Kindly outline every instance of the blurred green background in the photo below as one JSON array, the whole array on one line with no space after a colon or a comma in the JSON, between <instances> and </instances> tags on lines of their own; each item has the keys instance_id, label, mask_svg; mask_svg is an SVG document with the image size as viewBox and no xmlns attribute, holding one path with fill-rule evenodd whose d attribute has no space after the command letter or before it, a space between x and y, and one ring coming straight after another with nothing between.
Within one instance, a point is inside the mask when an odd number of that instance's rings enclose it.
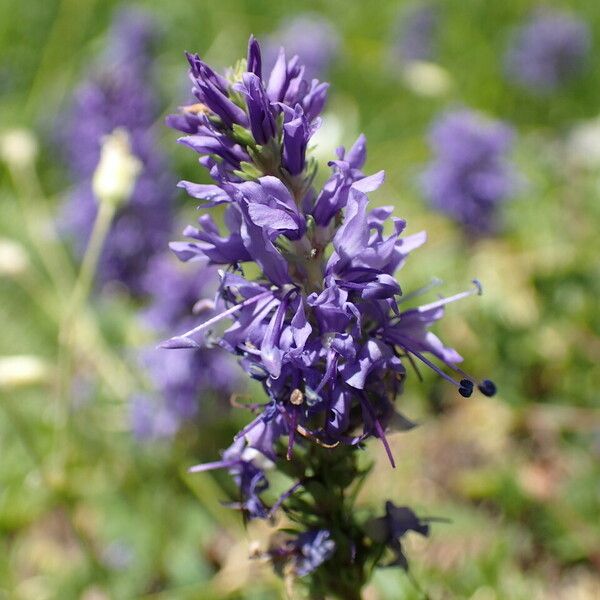
<instances>
[{"instance_id":1,"label":"blurred green background","mask_svg":"<svg viewBox=\"0 0 600 600\"><path fill-rule=\"evenodd\" d=\"M594 35L592 59L583 76L548 97L536 98L511 86L503 77L501 59L510 30L537 5L527 0L447 0L441 3L438 63L447 84L445 93L426 96L390 57L394 21L406 3L389 0L305 2L173 0L135 3L153 13L163 29L156 66L166 115L186 97L184 50L197 51L215 66L225 67L244 54L249 32L264 38L293 15L309 11L322 14L337 27L343 45L330 70L331 94L324 122L333 123L328 144L350 143L362 131L370 142L366 172L386 169L387 184L374 195L376 203L394 203L412 233L426 228L430 241L412 257L402 273L402 289L418 288L432 275L443 279L448 294L465 288L474 276L484 284L484 296L452 305L437 331L466 358L469 370L492 377L501 391L496 398L456 398L455 390L426 374L424 383L410 377L400 405L423 426L391 438L399 468L392 473L376 444L371 449L378 462L362 501L378 507L385 498L452 521L435 527L430 539L409 540L412 574L432 598L513 599L600 599L600 427L598 401L600 382L600 163L578 162L571 132L600 116L600 4L586 0L555 3L579 13ZM280 598L284 590L267 565L248 559L248 545L268 535L267 525L244 527L238 514L221 506L229 491L227 476L185 473L190 464L215 458L245 418L239 413L185 429L175 440L140 444L131 436L127 395L119 393L120 374L132 368L127 358L136 341L132 322L139 307L121 298L94 298L78 384L86 388L85 401L68 407L55 392L60 296L52 292L43 262L55 260L66 279L74 263L48 226L70 183L50 144L57 118L102 47L115 8L128 2L81 0L0 0L0 135L17 126L34 132L39 149L35 171L17 174L3 164L0 173L0 598L24 600L134 598ZM426 135L429 124L444 108L464 105L511 122L518 132L513 158L524 181L517 198L506 204L504 233L492 239L467 244L454 224L428 210L415 181L429 158ZM369 600L421 597L403 572L380 571L367 592ZM201 179L194 156L175 144L176 135L157 122L157 134L179 178ZM182 211L193 209L193 202L178 195ZM102 363L105 377L84 366Z\"/></svg>"}]
</instances>

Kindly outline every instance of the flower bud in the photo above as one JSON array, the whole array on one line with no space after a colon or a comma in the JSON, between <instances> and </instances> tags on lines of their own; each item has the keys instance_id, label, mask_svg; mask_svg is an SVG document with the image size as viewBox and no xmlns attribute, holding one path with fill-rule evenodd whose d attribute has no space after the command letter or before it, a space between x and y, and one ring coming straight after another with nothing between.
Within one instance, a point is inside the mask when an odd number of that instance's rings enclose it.
<instances>
[{"instance_id":1,"label":"flower bud","mask_svg":"<svg viewBox=\"0 0 600 600\"><path fill-rule=\"evenodd\" d=\"M0 238L0 276L15 276L21 274L28 268L29 262L28 256L26 251L22 245L12 240L5 238Z\"/></svg>"},{"instance_id":2,"label":"flower bud","mask_svg":"<svg viewBox=\"0 0 600 600\"><path fill-rule=\"evenodd\" d=\"M129 136L124 128L117 128L109 135L105 136L102 143L100 159L93 176L92 187L98 203L105 202L117 207L126 202L132 194L137 177L140 172L142 165L140 161L132 152Z\"/></svg>"},{"instance_id":3,"label":"flower bud","mask_svg":"<svg viewBox=\"0 0 600 600\"><path fill-rule=\"evenodd\" d=\"M14 356L6 356L0 358L0 390L7 390L25 386L43 383L49 379L50 371L48 364L42 358L32 355L16 355Z\"/></svg>"},{"instance_id":4,"label":"flower bud","mask_svg":"<svg viewBox=\"0 0 600 600\"><path fill-rule=\"evenodd\" d=\"M0 137L0 156L3 161L10 165L18 168L22 168L32 164L36 157L38 149L37 141L33 133L26 129L13 129L2 133Z\"/></svg>"},{"instance_id":5,"label":"flower bud","mask_svg":"<svg viewBox=\"0 0 600 600\"><path fill-rule=\"evenodd\" d=\"M404 72L404 79L405 83L415 94L426 97L439 97L448 93L452 86L452 80L448 72L442 67L434 63L423 61L413 61L406 66Z\"/></svg>"}]
</instances>

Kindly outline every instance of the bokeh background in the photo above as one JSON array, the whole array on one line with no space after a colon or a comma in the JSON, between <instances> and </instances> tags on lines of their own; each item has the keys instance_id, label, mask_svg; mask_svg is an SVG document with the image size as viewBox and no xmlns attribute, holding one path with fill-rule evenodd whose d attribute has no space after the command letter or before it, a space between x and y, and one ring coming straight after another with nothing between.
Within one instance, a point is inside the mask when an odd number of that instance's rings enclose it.
<instances>
[{"instance_id":1,"label":"bokeh background","mask_svg":"<svg viewBox=\"0 0 600 600\"><path fill-rule=\"evenodd\" d=\"M600 124L600 4L584 0L545 3L583 20L590 29L592 45L580 74L548 94L534 94L507 78L502 60L514 30L540 5L529 0L446 0L437 4L433 49L426 63L409 61L398 48L413 4L389 0L298 2L177 0L132 3L101 0L0 0L0 130L3 158L0 175L0 598L25 600L135 598L263 599L284 597L283 586L260 561L249 561L249 547L267 539L267 525L244 526L238 514L222 505L232 492L226 473L187 475L190 464L215 459L247 416L228 409L228 391L218 389L201 397L199 413L168 434L136 435L133 409L140 350L154 340L139 319L145 303L109 286L94 291L85 310L85 320L66 393L59 387L59 325L79 261L59 223L61 209L76 183L62 159L60 131L77 87L106 51L108 29L122 6L142 8L154 18L160 30L152 65L159 106L152 134L176 179L206 180L191 153L176 144L176 133L164 127L164 116L189 100L184 50L196 51L222 69L244 55L248 34L272 41L293 17L307 13L327 21L336 42L323 78L333 83L317 152L324 174L334 148L365 132L369 142L368 173L385 168L388 179L374 201L394 205L412 233L426 228L430 240L403 269L402 289L411 290L439 276L446 294L466 289L475 276L484 284L484 296L453 304L436 331L466 357L469 370L494 378L500 391L496 397L463 399L435 376L410 377L400 401L405 412L422 426L391 438L399 467L393 472L375 444L369 450L378 463L363 494L364 507L390 499L451 521L434 527L431 538L408 540L412 576L432 598L591 600L600 597L600 368ZM426 138L431 125L444 110L465 107L506 122L516 129L511 157L519 179L511 200L501 207L503 225L495 236L468 239L452 220L431 210L418 182L432 155ZM422 594L401 571L381 570L367 591L368 599L420 598ZM179 191L174 201L180 223L194 220L194 203Z\"/></svg>"}]
</instances>

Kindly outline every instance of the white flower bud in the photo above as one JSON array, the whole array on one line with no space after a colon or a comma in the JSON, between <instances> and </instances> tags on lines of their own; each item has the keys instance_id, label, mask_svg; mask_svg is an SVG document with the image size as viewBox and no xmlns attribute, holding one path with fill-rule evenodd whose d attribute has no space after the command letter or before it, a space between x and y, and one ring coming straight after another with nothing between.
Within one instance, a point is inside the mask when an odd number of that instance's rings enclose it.
<instances>
[{"instance_id":1,"label":"white flower bud","mask_svg":"<svg viewBox=\"0 0 600 600\"><path fill-rule=\"evenodd\" d=\"M568 154L572 162L578 166L592 170L600 167L600 117L580 124L573 129L569 137L568 144Z\"/></svg>"},{"instance_id":2,"label":"white flower bud","mask_svg":"<svg viewBox=\"0 0 600 600\"><path fill-rule=\"evenodd\" d=\"M7 238L0 238L0 276L15 276L24 272L29 267L29 261L27 252L21 244Z\"/></svg>"},{"instance_id":3,"label":"white flower bud","mask_svg":"<svg viewBox=\"0 0 600 600\"><path fill-rule=\"evenodd\" d=\"M106 202L116 207L126 202L130 197L133 191L137 177L141 170L142 165L140 161L132 152L129 137L125 129L119 127L103 139L100 159L92 180L92 187L98 203Z\"/></svg>"},{"instance_id":4,"label":"white flower bud","mask_svg":"<svg viewBox=\"0 0 600 600\"><path fill-rule=\"evenodd\" d=\"M422 61L412 61L406 65L403 72L404 80L407 87L416 94L427 97L437 97L445 95L449 91L452 86L452 80L450 74L442 67L434 63Z\"/></svg>"},{"instance_id":5,"label":"white flower bud","mask_svg":"<svg viewBox=\"0 0 600 600\"><path fill-rule=\"evenodd\" d=\"M14 129L3 132L0 136L0 156L5 163L18 168L22 168L32 164L36 157L38 149L37 141L32 132L26 129Z\"/></svg>"},{"instance_id":6,"label":"white flower bud","mask_svg":"<svg viewBox=\"0 0 600 600\"><path fill-rule=\"evenodd\" d=\"M34 385L46 382L49 378L50 374L50 368L46 361L37 356L29 355L15 355L11 356L0 357L0 389L6 390L29 385Z\"/></svg>"}]
</instances>

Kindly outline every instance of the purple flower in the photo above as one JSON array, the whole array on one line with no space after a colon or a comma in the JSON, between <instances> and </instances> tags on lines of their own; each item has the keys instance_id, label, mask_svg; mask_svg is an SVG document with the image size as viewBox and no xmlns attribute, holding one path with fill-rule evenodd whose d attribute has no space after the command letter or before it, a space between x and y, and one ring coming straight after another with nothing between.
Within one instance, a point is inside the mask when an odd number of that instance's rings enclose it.
<instances>
[{"instance_id":1,"label":"purple flower","mask_svg":"<svg viewBox=\"0 0 600 600\"><path fill-rule=\"evenodd\" d=\"M420 180L423 192L433 207L457 221L469 236L476 237L492 233L498 229L498 206L514 192L516 187L516 177L507 157L512 145L513 130L504 123L486 119L473 111L459 110L442 115L431 127L429 137L430 145L436 155Z\"/></svg>"},{"instance_id":2,"label":"purple flower","mask_svg":"<svg viewBox=\"0 0 600 600\"><path fill-rule=\"evenodd\" d=\"M157 392L154 398L142 397L135 401L132 415L134 432L138 438L172 437L183 424L192 422L202 412L202 399L207 396L228 398L231 394L242 387L239 375L239 368L228 354L218 348L196 348L187 352L176 352L166 353L154 348L143 351L141 355L142 366L146 369ZM143 314L144 323L155 329L158 339L173 330L189 328L200 315L209 316L214 313L214 303L206 297L214 294L216 287L216 273L210 269L184 269L168 255L164 254L152 258L143 282L145 292L152 300Z\"/></svg>"},{"instance_id":3,"label":"purple flower","mask_svg":"<svg viewBox=\"0 0 600 600\"><path fill-rule=\"evenodd\" d=\"M70 109L61 125L60 139L75 188L62 210L62 225L72 238L77 251L82 254L89 238L97 212L97 203L92 191L91 180L99 160L102 138L118 127L125 129L129 136L133 152L143 166L130 199L116 215L104 246L98 271L99 282L118 281L132 293L138 295L142 293L142 281L149 259L166 248L172 227L172 180L164 158L158 150L152 126L159 112L156 91L152 85L151 58L150 50L156 34L153 22L145 13L129 10L117 14L107 45L108 51L101 64L91 69L88 79L76 89Z\"/></svg>"},{"instance_id":4,"label":"purple flower","mask_svg":"<svg viewBox=\"0 0 600 600\"><path fill-rule=\"evenodd\" d=\"M275 112L271 110L270 103L259 76L252 72L244 73L243 79L243 83L238 85L235 89L245 95L248 109L248 117L250 124L252 134L256 142L262 145L274 138L276 134L275 123Z\"/></svg>"},{"instance_id":5,"label":"purple flower","mask_svg":"<svg viewBox=\"0 0 600 600\"><path fill-rule=\"evenodd\" d=\"M276 170L281 164L293 177L303 170L307 143L319 124L318 116L324 107L328 86L315 80L310 83L305 79L305 70L296 55L288 61L282 48L268 78L262 77L262 61L260 49L255 39L250 37L247 60L248 69L237 82L231 82L217 74L196 55L187 54L194 94L200 103L182 109L182 114L169 116L167 122L170 126L187 134L179 142L191 147L202 156L201 161L217 184L238 183L255 175L257 163L264 174L277 174ZM195 187L190 182L181 182L181 186L191 190L193 196L202 199L213 200L206 186ZM285 124L279 128L275 125L283 111ZM217 202L227 202L222 191ZM249 166L254 166L249 172L243 172Z\"/></svg>"},{"instance_id":6,"label":"purple flower","mask_svg":"<svg viewBox=\"0 0 600 600\"><path fill-rule=\"evenodd\" d=\"M146 394L137 394L131 401L130 417L133 433L136 439L142 441L147 441L165 438L169 438L176 434L179 427L179 422L175 415L168 410L163 404L157 396Z\"/></svg>"},{"instance_id":7,"label":"purple flower","mask_svg":"<svg viewBox=\"0 0 600 600\"><path fill-rule=\"evenodd\" d=\"M237 356L248 375L262 384L268 400L251 408L259 414L236 436L236 469L249 469L248 479L234 473L243 484L242 507L252 516L262 516L253 498L261 492L264 481L245 461L242 453L252 451L263 460L292 459L296 442L330 448L342 445L354 448L372 436L381 440L393 466L395 462L386 439L386 429L408 429L414 425L397 411L396 404L409 365L419 362L435 370L465 396L470 396L476 384L488 396L494 392L491 382L478 382L459 368L460 355L444 345L429 329L442 316L446 304L481 291L479 287L414 309L401 310L403 290L395 278L410 253L426 241L424 233L404 235L406 221L392 217L392 207L370 208L367 193L376 190L383 182L384 174L365 175L362 170L366 157L366 140L362 135L348 152L341 148L330 165L332 173L320 191L313 188L314 166L306 157L306 144L315 124L306 100L312 89L302 82L303 68L296 59L286 61L282 52L266 85L259 77L262 61L257 43L251 37L248 59L251 70L239 76L244 83L252 81L254 99L260 99L260 111L246 98L246 118L239 117L234 125L203 111L203 134L237 143L236 151L247 152L249 164L237 163L225 152L209 168L216 184L181 183L195 198L207 200L203 207L225 206L225 232L204 214L198 229L188 228L184 233L192 240L172 245L183 261L202 261L221 266L218 299L223 304L221 312L163 343L166 348L201 349L205 332L229 324L221 334L211 337L224 349ZM209 68L196 67L194 77L207 79L233 102L236 88L228 87ZM271 126L269 113L274 117L275 133L264 146L257 141ZM196 468L232 468L233 462L225 460ZM245 500L252 499L250 510Z\"/></svg>"},{"instance_id":8,"label":"purple flower","mask_svg":"<svg viewBox=\"0 0 600 600\"><path fill-rule=\"evenodd\" d=\"M268 555L275 565L279 568L290 565L295 577L303 577L314 571L334 554L336 546L335 542L332 538L331 532L325 529L310 529L299 534L295 537L288 537L269 549Z\"/></svg>"},{"instance_id":9,"label":"purple flower","mask_svg":"<svg viewBox=\"0 0 600 600\"><path fill-rule=\"evenodd\" d=\"M265 469L272 468L273 464L262 454L250 446L243 439L238 439L223 453L221 461L199 465L191 468L189 472L201 472L218 468L226 468L232 476L239 490L239 500L230 506L243 511L248 518L267 518L269 514L269 509L263 502L260 496L269 486L265 473Z\"/></svg>"},{"instance_id":10,"label":"purple flower","mask_svg":"<svg viewBox=\"0 0 600 600\"><path fill-rule=\"evenodd\" d=\"M420 4L411 6L402 11L396 23L393 47L393 54L403 63L409 63L413 61L433 61L436 53L436 39L439 22L439 8L432 4Z\"/></svg>"},{"instance_id":11,"label":"purple flower","mask_svg":"<svg viewBox=\"0 0 600 600\"><path fill-rule=\"evenodd\" d=\"M547 94L581 73L591 49L591 34L586 23L568 14L557 10L539 9L514 32L505 56L505 67L508 77L517 84L534 93Z\"/></svg>"},{"instance_id":12,"label":"purple flower","mask_svg":"<svg viewBox=\"0 0 600 600\"><path fill-rule=\"evenodd\" d=\"M340 37L333 24L318 14L307 13L296 16L285 22L267 41L265 45L265 64L272 67L275 62L279 48L284 47L290 55L297 55L304 64L306 76L309 79L322 77L326 74L339 51L341 43Z\"/></svg>"}]
</instances>

